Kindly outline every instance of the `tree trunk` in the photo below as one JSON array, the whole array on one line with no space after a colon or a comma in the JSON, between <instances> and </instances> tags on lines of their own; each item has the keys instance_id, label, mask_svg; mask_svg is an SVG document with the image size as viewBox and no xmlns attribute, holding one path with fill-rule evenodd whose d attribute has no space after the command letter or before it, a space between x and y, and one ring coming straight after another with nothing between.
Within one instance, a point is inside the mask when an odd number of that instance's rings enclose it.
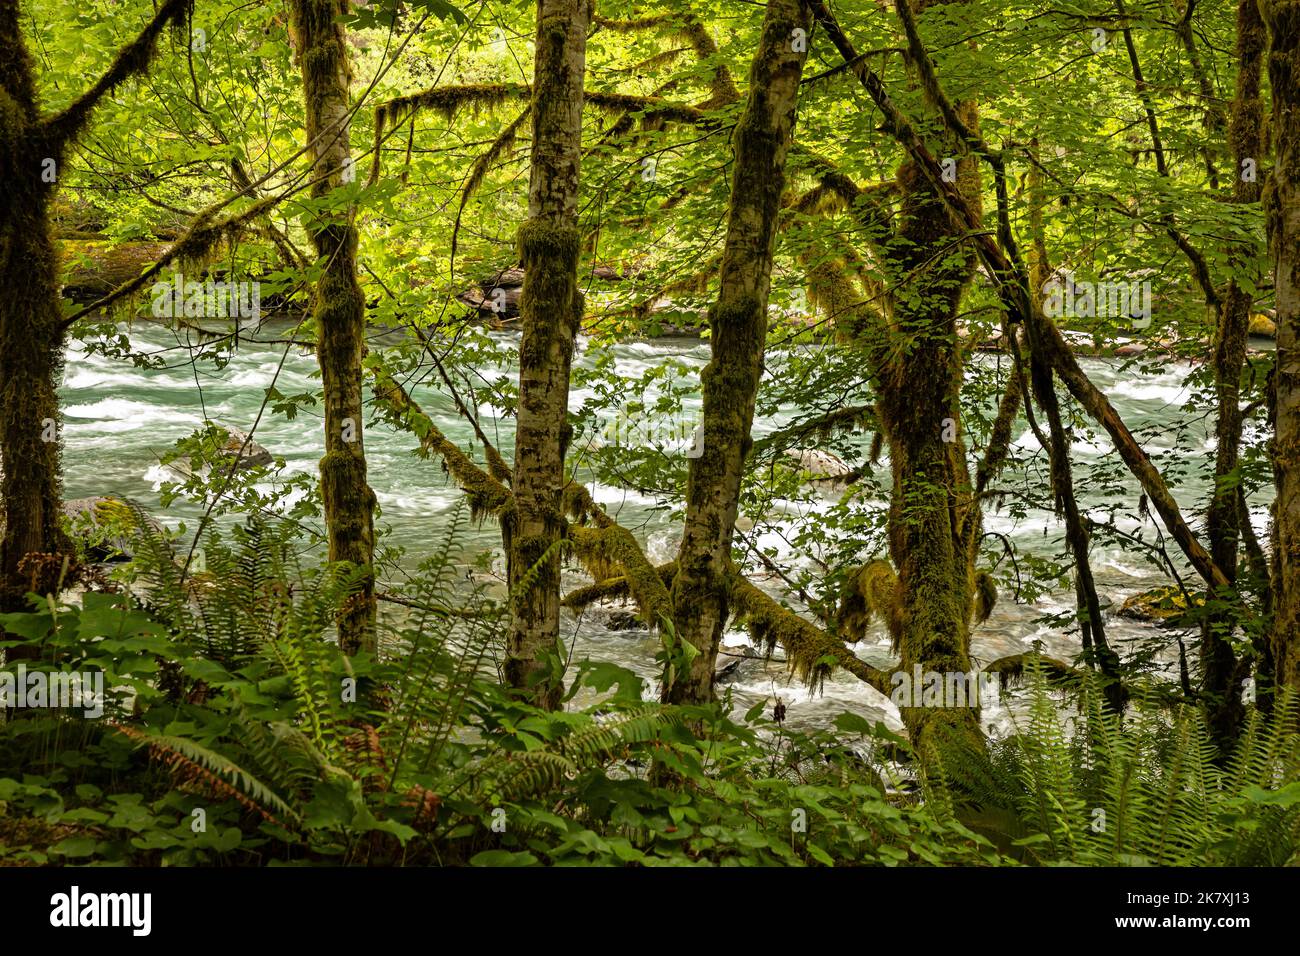
<instances>
[{"instance_id":1,"label":"tree trunk","mask_svg":"<svg viewBox=\"0 0 1300 956\"><path fill-rule=\"evenodd\" d=\"M1300 689L1300 0L1261 0L1261 11L1269 32L1268 66L1272 96L1271 133L1274 145L1274 165L1263 201L1267 222L1275 285L1278 333L1275 377L1276 399L1276 431L1273 448L1277 486L1276 514L1279 570L1273 644L1278 683Z\"/></svg>"},{"instance_id":2,"label":"tree trunk","mask_svg":"<svg viewBox=\"0 0 1300 956\"><path fill-rule=\"evenodd\" d=\"M61 528L60 416L56 391L63 361L62 311L59 294L59 267L47 210L62 171L63 149L54 137L47 136L38 112L31 63L22 38L17 4L0 5L0 176L6 184L6 195L0 205L0 388L0 518L4 535L0 547L0 613L25 610L27 592L49 593L57 588L62 556L70 550ZM8 651L9 658L35 655L34 647Z\"/></svg>"},{"instance_id":3,"label":"tree trunk","mask_svg":"<svg viewBox=\"0 0 1300 956\"><path fill-rule=\"evenodd\" d=\"M785 185L785 160L792 139L799 85L811 29L811 13L801 0L769 0L759 45L750 72L748 97L734 136L734 171L717 301L710 310L711 361L702 373L703 431L702 453L689 464L686 521L672 593L676 635L699 651L681 672L665 674L662 699L673 704L710 701L717 651L728 614L726 583L744 462L751 445L750 435L765 345L771 273L780 204Z\"/></svg>"},{"instance_id":4,"label":"tree trunk","mask_svg":"<svg viewBox=\"0 0 1300 956\"><path fill-rule=\"evenodd\" d=\"M532 141L528 221L519 229L519 250L525 277L521 298L520 382L513 478L514 510L501 517L507 552L511 615L504 672L507 681L541 706L556 707L562 688L559 678L540 657L556 647L559 630L560 543L565 529L561 498L565 478L564 461L570 431L567 416L571 359L584 305L576 276L580 244L578 209L586 40L591 11L588 0L539 0L532 114Z\"/></svg>"},{"instance_id":5,"label":"tree trunk","mask_svg":"<svg viewBox=\"0 0 1300 956\"><path fill-rule=\"evenodd\" d=\"M356 277L358 236L350 210L325 212L310 227L312 241L323 270L317 285L313 315L317 326L317 352L322 375L325 418L325 454L319 463L330 560L353 566L361 575L360 586L340 610L338 621L339 644L348 653L376 650L373 560L375 495L368 484L363 440L362 373L365 325L365 302ZM298 44L306 107L306 132L313 179L312 196L319 201L353 179L349 139L349 88L351 79L344 30L335 18L347 12L350 0L295 0L292 6L293 28Z\"/></svg>"},{"instance_id":6,"label":"tree trunk","mask_svg":"<svg viewBox=\"0 0 1300 956\"><path fill-rule=\"evenodd\" d=\"M974 552L980 535L965 534L969 509L979 507L973 496L962 435L959 394L963 379L956 323L957 309L974 267L974 256L949 253L960 239L941 200L910 159L898 172L903 194L896 235L885 251L888 274L898 278L890 302L893 329L906 345L895 343L877 373L878 409L889 449L893 481L888 526L889 552L898 577L899 631L895 636L903 672L970 673L969 645L974 583ZM976 744L982 740L978 707L900 706L900 714L914 746L925 756L937 736L954 735ZM958 186L973 206L978 204L979 186L973 159L966 158L958 166ZM912 686L913 702L918 702L923 688ZM965 120L974 123L974 107L967 107Z\"/></svg>"},{"instance_id":7,"label":"tree trunk","mask_svg":"<svg viewBox=\"0 0 1300 956\"><path fill-rule=\"evenodd\" d=\"M1249 269L1253 250L1236 243L1228 249L1232 275L1217 313L1213 362L1217 406L1215 484L1207 516L1207 533L1211 557L1234 586L1237 578L1241 512L1237 505L1242 417L1240 406L1241 379L1245 361L1253 294L1238 281L1237 271ZM1263 152L1260 83L1266 36L1257 0L1240 0L1237 10L1237 78L1229 130L1234 167L1234 204L1258 203L1261 188L1254 175L1244 175L1243 163L1260 164ZM1245 715L1239 683L1240 666L1230 640L1239 616L1232 598L1235 588L1220 598L1223 607L1210 610L1202 627L1201 644L1202 692L1208 706L1210 729L1222 754L1230 753ZM1258 670L1261 688L1265 693L1270 680L1267 656Z\"/></svg>"},{"instance_id":8,"label":"tree trunk","mask_svg":"<svg viewBox=\"0 0 1300 956\"><path fill-rule=\"evenodd\" d=\"M1120 678L1118 655L1109 647L1100 601L1090 563L1090 540L1074 491L1069 438L1064 427L1052 369L1037 346L1040 339L1036 318L1032 316L1025 324L1026 336L1031 346L1029 377L1032 391L1048 422L1050 475L1056 514L1064 519L1067 542L1075 562L1076 607L1084 655L1090 667L1099 668L1106 681L1105 690L1108 706L1116 713L1122 712L1126 697ZM1049 279L1050 270L1043 219L1044 195L1041 169L1036 161L1028 171L1031 245L1029 258L1031 290L1040 295ZM1031 143L1036 153L1038 144L1036 139Z\"/></svg>"}]
</instances>

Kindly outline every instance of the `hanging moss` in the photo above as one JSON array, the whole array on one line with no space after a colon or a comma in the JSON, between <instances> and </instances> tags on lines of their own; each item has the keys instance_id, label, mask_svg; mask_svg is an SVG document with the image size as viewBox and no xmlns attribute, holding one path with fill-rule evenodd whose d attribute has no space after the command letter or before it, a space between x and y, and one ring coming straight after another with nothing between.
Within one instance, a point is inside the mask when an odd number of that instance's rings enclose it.
<instances>
[{"instance_id":1,"label":"hanging moss","mask_svg":"<svg viewBox=\"0 0 1300 956\"><path fill-rule=\"evenodd\" d=\"M997 603L998 593L996 582L992 575L986 571L981 571L976 574L975 581L974 621L978 624L987 621Z\"/></svg>"},{"instance_id":2,"label":"hanging moss","mask_svg":"<svg viewBox=\"0 0 1300 956\"><path fill-rule=\"evenodd\" d=\"M672 620L672 604L666 584L659 569L650 564L631 532L616 524L598 529L571 527L569 533L575 555L590 575L599 583L620 579L637 604L642 620L651 628L658 627L662 619Z\"/></svg>"},{"instance_id":3,"label":"hanging moss","mask_svg":"<svg viewBox=\"0 0 1300 956\"><path fill-rule=\"evenodd\" d=\"M866 564L848 577L843 586L836 620L838 633L844 640L855 643L864 637L873 619L879 618L885 621L895 649L901 632L903 601L898 592L898 579L888 561L877 559Z\"/></svg>"},{"instance_id":4,"label":"hanging moss","mask_svg":"<svg viewBox=\"0 0 1300 956\"><path fill-rule=\"evenodd\" d=\"M981 494L987 487L989 483L1000 471L1008 456L1012 437L1012 431L1022 400L1022 377L1018 366L1011 372L1003 392L984 455L978 467L975 488L976 495Z\"/></svg>"},{"instance_id":5,"label":"hanging moss","mask_svg":"<svg viewBox=\"0 0 1300 956\"><path fill-rule=\"evenodd\" d=\"M145 270L72 314L63 323L68 326L85 316L112 309L138 295L141 290L152 285L164 268L175 263L183 269L203 270L222 252L234 248L256 220L268 214L279 203L279 196L267 196L252 203L243 210L221 219L215 218L225 202L219 203L197 215L185 233Z\"/></svg>"},{"instance_id":6,"label":"hanging moss","mask_svg":"<svg viewBox=\"0 0 1300 956\"><path fill-rule=\"evenodd\" d=\"M490 169L513 149L519 129L532 113L530 103L514 120L503 129L485 151L477 157L461 189L457 213L454 223L450 245L450 260L454 263L456 259L460 229L464 212L470 200L477 192ZM379 130L382 107L376 112L376 140L371 181L376 182L378 177L381 139Z\"/></svg>"},{"instance_id":7,"label":"hanging moss","mask_svg":"<svg viewBox=\"0 0 1300 956\"><path fill-rule=\"evenodd\" d=\"M889 674L861 660L842 643L796 613L782 606L750 582L739 576L732 576L730 583L730 598L735 623L747 628L753 641L770 654L778 645L783 649L792 673L808 686L819 690L837 666L853 674L887 696L891 692Z\"/></svg>"},{"instance_id":8,"label":"hanging moss","mask_svg":"<svg viewBox=\"0 0 1300 956\"><path fill-rule=\"evenodd\" d=\"M157 40L165 29L171 28L177 38L183 39L191 20L194 0L166 0L157 10L152 20L136 38L120 50L106 73L93 85L59 114L46 121L45 128L53 151L44 153L61 158L63 149L85 129L95 108L129 79L146 73L157 52Z\"/></svg>"},{"instance_id":9,"label":"hanging moss","mask_svg":"<svg viewBox=\"0 0 1300 956\"><path fill-rule=\"evenodd\" d=\"M385 132L425 111L431 111L451 123L462 110L469 109L475 114L495 109L513 100L531 105L534 91L526 84L482 83L451 86L437 86L421 92L393 98L377 106L374 115L375 135L371 174L371 181L377 180L380 167L380 152ZM690 124L700 124L706 122L707 114L700 109L671 102L658 97L634 95L607 91L586 91L583 103L609 114L640 112L660 120Z\"/></svg>"}]
</instances>

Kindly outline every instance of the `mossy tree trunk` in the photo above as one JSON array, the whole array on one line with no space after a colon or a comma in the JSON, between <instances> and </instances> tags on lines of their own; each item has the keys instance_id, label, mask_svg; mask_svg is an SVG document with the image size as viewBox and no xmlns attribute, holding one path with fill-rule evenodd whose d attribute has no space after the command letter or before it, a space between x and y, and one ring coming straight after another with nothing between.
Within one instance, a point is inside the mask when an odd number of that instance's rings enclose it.
<instances>
[{"instance_id":1,"label":"mossy tree trunk","mask_svg":"<svg viewBox=\"0 0 1300 956\"><path fill-rule=\"evenodd\" d=\"M1262 0L1260 8L1269 33L1268 67L1272 97L1271 133L1274 145L1274 164L1263 200L1274 273L1278 334L1275 378L1276 398L1276 432L1273 446L1278 498L1275 507L1278 577L1272 641L1278 682L1300 690L1300 0Z\"/></svg>"},{"instance_id":2,"label":"mossy tree trunk","mask_svg":"<svg viewBox=\"0 0 1300 956\"><path fill-rule=\"evenodd\" d=\"M57 258L47 212L64 154L58 143L44 133L37 106L31 66L22 40L17 6L7 4L0 8L0 174L7 185L5 200L0 205L0 464L3 468L0 495L3 500L4 537L0 549L0 611L24 610L27 591L47 592L55 588L58 568L38 556L68 551L68 544L60 530L60 418L56 391L62 363L63 341Z\"/></svg>"},{"instance_id":3,"label":"mossy tree trunk","mask_svg":"<svg viewBox=\"0 0 1300 956\"><path fill-rule=\"evenodd\" d=\"M898 188L902 197L894 229L878 249L889 287L884 332L889 347L872 349L878 412L891 461L892 486L888 528L889 552L897 576L892 631L903 672L969 673L972 669L969 651L976 581L975 562L980 534L979 504L971 485L961 424L960 391L963 381L962 357L956 325L960 302L974 271L976 257L936 189L931 171L922 168L917 157L909 157L898 170ZM900 715L925 764L934 757L935 747L952 740L977 748L983 745L978 706L961 707L901 706ZM921 43L915 18L928 4L914 0L898 13L909 35L910 71L933 105L945 102L930 60ZM968 154L957 163L954 185L977 222L981 212L981 187L977 161ZM964 128L978 135L978 112L974 102L957 102L951 106ZM950 149L956 145L954 133L945 134Z\"/></svg>"},{"instance_id":4,"label":"mossy tree trunk","mask_svg":"<svg viewBox=\"0 0 1300 956\"><path fill-rule=\"evenodd\" d=\"M59 265L48 214L70 146L85 129L97 104L128 79L147 71L163 29L187 24L191 0L168 0L159 7L144 30L118 54L108 71L63 111L44 118L39 109L33 65L22 36L20 3L9 0L0 6L0 177L7 191L0 205L0 469L0 516L5 527L0 547L0 611L24 610L26 592L49 593L58 587L64 557L72 550L61 526L60 417L57 394L64 352L64 326L59 283Z\"/></svg>"},{"instance_id":5,"label":"mossy tree trunk","mask_svg":"<svg viewBox=\"0 0 1300 956\"><path fill-rule=\"evenodd\" d=\"M520 228L518 242L525 278L521 296L520 384L513 477L514 509L501 517L507 552L511 612L505 666L505 680L541 706L556 707L562 689L557 675L549 673L542 656L556 646L559 630L560 544L565 528L561 498L565 481L564 460L570 429L567 419L571 359L584 305L576 276L580 244L578 210L586 41L591 12L588 0L538 0L532 116L532 138L528 221Z\"/></svg>"},{"instance_id":6,"label":"mossy tree trunk","mask_svg":"<svg viewBox=\"0 0 1300 956\"><path fill-rule=\"evenodd\" d=\"M733 179L717 301L710 310L711 360L702 374L703 420L702 452L689 465L685 526L672 593L675 634L699 651L685 669L665 676L662 698L669 703L689 703L710 701L718 646L728 616L727 579L744 462L751 445L750 435L764 351L772 264L777 234L777 219L785 184L785 162L792 138L799 85L811 31L811 11L799 0L769 0L758 50L752 63L747 101L735 133Z\"/></svg>"},{"instance_id":7,"label":"mossy tree trunk","mask_svg":"<svg viewBox=\"0 0 1300 956\"><path fill-rule=\"evenodd\" d=\"M901 669L910 674L917 665L924 672L970 672L969 647L974 588L974 554L979 536L971 509L978 507L972 492L962 431L959 395L963 377L956 323L959 302L974 269L974 254L961 249L960 238L941 200L913 161L900 168L899 183L903 194L896 233L884 251L889 275L900 277L889 300L894 334L899 337L877 368L877 405L891 460L892 488L888 527L889 552L898 578L895 594L899 605L897 642ZM977 707L903 707L899 711L913 744L925 754L938 733L950 730L971 741L981 740ZM963 159L958 167L958 186L974 207L978 205L979 185L973 159ZM964 119L973 125L974 107L966 106Z\"/></svg>"},{"instance_id":8,"label":"mossy tree trunk","mask_svg":"<svg viewBox=\"0 0 1300 956\"><path fill-rule=\"evenodd\" d=\"M317 327L317 349L324 394L325 454L320 463L322 496L329 543L329 559L359 569L360 586L340 611L338 625L339 644L347 653L376 650L373 561L375 496L368 483L363 438L362 371L365 325L365 302L357 280L358 236L351 209L325 211L309 228L322 271L315 291L314 316ZM349 90L351 79L344 29L335 18L347 12L350 0L294 0L291 9L306 102L306 132L313 179L312 197L321 201L354 178L350 148Z\"/></svg>"},{"instance_id":9,"label":"mossy tree trunk","mask_svg":"<svg viewBox=\"0 0 1300 956\"><path fill-rule=\"evenodd\" d=\"M1233 273L1217 310L1213 363L1217 407L1215 484L1207 514L1207 533L1211 558L1235 586L1239 561L1241 510L1238 506L1239 454L1242 431L1240 397L1253 295L1251 283L1240 283L1236 272L1250 269L1253 257L1250 245L1234 244L1228 249ZM1234 164L1233 203L1244 205L1259 202L1260 184L1253 168L1261 163L1264 150L1260 82L1267 37L1257 0L1240 0L1237 9L1236 52L1238 67L1228 132ZM1222 753L1230 752L1245 715L1239 680L1245 675L1230 642L1238 616L1232 590L1213 606L1202 626L1200 654L1203 693L1209 709L1211 731ZM1267 652L1256 668L1260 690L1266 693L1272 682L1270 656Z\"/></svg>"}]
</instances>

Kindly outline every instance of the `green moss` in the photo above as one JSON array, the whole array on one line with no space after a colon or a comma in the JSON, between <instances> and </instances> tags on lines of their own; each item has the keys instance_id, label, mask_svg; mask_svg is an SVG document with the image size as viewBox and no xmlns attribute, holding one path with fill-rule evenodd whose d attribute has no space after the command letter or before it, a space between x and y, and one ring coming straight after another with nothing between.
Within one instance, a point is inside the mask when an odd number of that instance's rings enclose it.
<instances>
[{"instance_id":1,"label":"green moss","mask_svg":"<svg viewBox=\"0 0 1300 956\"><path fill-rule=\"evenodd\" d=\"M782 606L754 585L738 575L733 575L730 581L730 600L736 623L747 628L753 640L770 654L778 645L783 649L792 673L810 687L820 689L829 675L838 667L845 669L888 696L890 686L889 675L858 658L845 645L796 613Z\"/></svg>"},{"instance_id":2,"label":"green moss","mask_svg":"<svg viewBox=\"0 0 1300 956\"><path fill-rule=\"evenodd\" d=\"M898 592L898 579L888 561L877 559L866 564L848 577L843 587L837 617L837 631L839 636L848 642L856 642L862 639L873 619L880 618L886 622L895 650L901 633L903 601Z\"/></svg>"},{"instance_id":3,"label":"green moss","mask_svg":"<svg viewBox=\"0 0 1300 956\"><path fill-rule=\"evenodd\" d=\"M974 617L975 623L984 623L989 617L997 604L998 594L996 582L992 575L986 571L979 571L975 577L975 590Z\"/></svg>"},{"instance_id":4,"label":"green moss","mask_svg":"<svg viewBox=\"0 0 1300 956\"><path fill-rule=\"evenodd\" d=\"M650 564L631 532L616 524L598 529L575 527L569 529L569 538L572 542L575 556L598 583L621 579L636 602L642 618L650 628L658 627L662 619L672 620L672 600L659 569Z\"/></svg>"},{"instance_id":5,"label":"green moss","mask_svg":"<svg viewBox=\"0 0 1300 956\"><path fill-rule=\"evenodd\" d=\"M554 263L554 269L568 273L570 264L576 266L581 244L581 232L577 226L559 225L538 219L529 219L520 225L517 235L519 254L524 263L531 261L549 264Z\"/></svg>"},{"instance_id":6,"label":"green moss","mask_svg":"<svg viewBox=\"0 0 1300 956\"><path fill-rule=\"evenodd\" d=\"M575 589L565 596L561 602L562 606L578 611L597 602L620 600L633 596L629 578L623 574L590 585ZM676 575L677 566L676 562L670 562L653 568L667 589Z\"/></svg>"},{"instance_id":7,"label":"green moss","mask_svg":"<svg viewBox=\"0 0 1300 956\"><path fill-rule=\"evenodd\" d=\"M1173 585L1152 588L1131 596L1122 603L1117 613L1123 617L1169 626L1182 626L1189 610L1187 598L1182 589ZM1205 595L1201 593L1193 595L1193 607L1202 607L1205 603Z\"/></svg>"}]
</instances>

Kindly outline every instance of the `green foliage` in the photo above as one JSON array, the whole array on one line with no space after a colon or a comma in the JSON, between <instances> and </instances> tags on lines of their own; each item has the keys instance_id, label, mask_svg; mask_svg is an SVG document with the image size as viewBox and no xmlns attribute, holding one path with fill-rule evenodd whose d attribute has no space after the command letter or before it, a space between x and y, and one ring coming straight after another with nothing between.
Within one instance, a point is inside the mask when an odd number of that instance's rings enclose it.
<instances>
[{"instance_id":1,"label":"green foliage","mask_svg":"<svg viewBox=\"0 0 1300 956\"><path fill-rule=\"evenodd\" d=\"M411 611L387 622L382 659L342 656L331 637L331 621L356 582L327 568L304 570L296 564L293 526L251 520L225 538L212 531L204 540L207 571L182 579L183 556L157 531L139 534L128 591L84 594L81 604L33 601L33 611L4 618L4 628L42 646L60 665L103 669L113 690L103 722L60 713L9 721L0 732L0 858L16 862L222 863L285 862L660 865L998 863L990 843L959 824L885 792L875 774L828 735L793 735L754 712L737 722L727 705L680 709L645 701L642 680L616 666L579 661L569 694L595 693L598 701L580 710L549 712L519 703L501 688L491 663L500 646L493 609L479 593L464 594L452 559L459 521L404 598Z\"/></svg>"},{"instance_id":2,"label":"green foliage","mask_svg":"<svg viewBox=\"0 0 1300 956\"><path fill-rule=\"evenodd\" d=\"M929 798L952 807L957 818L994 841L1000 849L1027 862L1076 865L1251 866L1293 865L1300 856L1300 706L1293 695L1279 701L1271 718L1251 709L1243 735L1231 757L1222 761L1213 745L1203 711L1185 704L1169 710L1148 704L1134 707L1124 719L1106 707L1100 677L1088 671L1078 694L1078 717L1067 720L1047 683L1041 663L1029 659L1028 720L1013 737L990 743L987 755L957 748L943 754L941 779L930 781Z\"/></svg>"}]
</instances>

